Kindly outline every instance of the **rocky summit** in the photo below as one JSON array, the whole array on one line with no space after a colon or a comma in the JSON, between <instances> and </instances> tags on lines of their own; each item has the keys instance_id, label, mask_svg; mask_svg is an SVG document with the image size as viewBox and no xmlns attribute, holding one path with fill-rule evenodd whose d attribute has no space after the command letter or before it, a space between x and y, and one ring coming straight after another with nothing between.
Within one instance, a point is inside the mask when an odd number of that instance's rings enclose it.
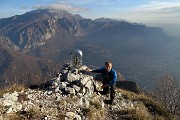
<instances>
[{"instance_id":1,"label":"rocky summit","mask_svg":"<svg viewBox=\"0 0 180 120\"><path fill-rule=\"evenodd\" d=\"M115 101L112 105L106 104L106 102L109 98L109 95L103 96L100 94L95 92L95 89L101 90L101 83L94 80L91 73L86 73L85 68L86 70L87 66L82 66L78 68L73 67L71 64L66 64L60 71L55 78L42 85L39 89L23 89L19 91L6 92L1 96L0 101L0 120L18 119L23 120L29 119L34 120L94 120L98 119L103 120L114 120L118 119L122 120L128 118L128 111L145 109L142 111L145 112L145 118L149 118L148 115L151 116L147 109L149 109L141 105L142 104L137 98L138 95L130 92L125 95L126 91L124 94L123 90L117 89ZM127 95L131 96L131 100ZM133 100L133 96L135 99Z\"/></svg>"}]
</instances>

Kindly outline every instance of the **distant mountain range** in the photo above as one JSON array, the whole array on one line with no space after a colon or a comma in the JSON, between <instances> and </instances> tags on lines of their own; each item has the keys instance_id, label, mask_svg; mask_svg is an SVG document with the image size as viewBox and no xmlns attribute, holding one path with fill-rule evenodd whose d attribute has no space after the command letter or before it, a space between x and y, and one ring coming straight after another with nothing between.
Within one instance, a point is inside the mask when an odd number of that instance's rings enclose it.
<instances>
[{"instance_id":1,"label":"distant mountain range","mask_svg":"<svg viewBox=\"0 0 180 120\"><path fill-rule=\"evenodd\" d=\"M179 59L178 54L179 50L178 46L180 42L175 38L168 36L160 27L148 27L144 24L132 23L123 20L119 21L108 18L100 18L93 20L84 18L77 14L74 15L62 10L38 9L26 13L22 15L18 15L7 18L0 19L0 40L1 48L0 52L1 56L0 63L0 73L4 80L5 76L12 76L9 78L11 82L16 75L21 76L21 74L27 74L33 72L41 74L50 73L53 71L58 71L57 62L60 67L61 62L69 60L69 53L75 49L80 49L84 52L83 63L87 65L100 66L104 64L105 60L112 60L115 68L119 71L128 79L139 81L143 81L146 83L154 77L157 73L161 73L172 65L172 59ZM28 80L32 81L34 80L30 79Z\"/></svg>"}]
</instances>

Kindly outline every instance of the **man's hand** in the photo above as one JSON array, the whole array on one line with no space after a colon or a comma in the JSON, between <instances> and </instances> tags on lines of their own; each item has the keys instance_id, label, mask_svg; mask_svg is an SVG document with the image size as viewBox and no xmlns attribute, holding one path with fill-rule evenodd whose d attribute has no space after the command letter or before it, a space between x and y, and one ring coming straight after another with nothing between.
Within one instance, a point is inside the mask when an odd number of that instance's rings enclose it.
<instances>
[{"instance_id":1,"label":"man's hand","mask_svg":"<svg viewBox=\"0 0 180 120\"><path fill-rule=\"evenodd\" d=\"M90 68L86 68L86 72L91 72L92 70Z\"/></svg>"},{"instance_id":2,"label":"man's hand","mask_svg":"<svg viewBox=\"0 0 180 120\"><path fill-rule=\"evenodd\" d=\"M103 86L102 84L102 88L104 88L108 86L108 84L104 84Z\"/></svg>"}]
</instances>

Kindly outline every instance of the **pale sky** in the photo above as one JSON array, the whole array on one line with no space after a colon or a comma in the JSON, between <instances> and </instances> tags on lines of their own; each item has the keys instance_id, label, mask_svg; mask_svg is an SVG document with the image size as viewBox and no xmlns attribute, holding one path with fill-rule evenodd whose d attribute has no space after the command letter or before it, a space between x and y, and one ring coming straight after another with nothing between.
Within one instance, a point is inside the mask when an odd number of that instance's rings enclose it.
<instances>
[{"instance_id":1,"label":"pale sky","mask_svg":"<svg viewBox=\"0 0 180 120\"><path fill-rule=\"evenodd\" d=\"M93 19L101 17L115 18L120 19L124 19L130 22L134 22L146 24L150 26L158 26L162 27L170 34L176 36L180 38L180 34L176 31L180 31L180 0L0 0L0 18L6 18L15 15L19 15L32 10L40 8L62 9L72 13L77 13L84 17L85 18L89 18Z\"/></svg>"}]
</instances>

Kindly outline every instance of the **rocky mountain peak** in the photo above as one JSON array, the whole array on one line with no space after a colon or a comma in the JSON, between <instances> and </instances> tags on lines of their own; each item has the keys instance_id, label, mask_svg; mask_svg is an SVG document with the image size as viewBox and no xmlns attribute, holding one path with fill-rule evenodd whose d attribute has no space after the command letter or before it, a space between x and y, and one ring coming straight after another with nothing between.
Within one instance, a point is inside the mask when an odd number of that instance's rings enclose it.
<instances>
[{"instance_id":1,"label":"rocky mountain peak","mask_svg":"<svg viewBox=\"0 0 180 120\"><path fill-rule=\"evenodd\" d=\"M82 66L78 68L74 68L71 64L65 64L64 66L54 79L49 81L43 85L42 85L40 89L34 89L32 85L30 88L32 88L25 91L23 90L19 92L15 91L12 93L5 93L0 99L0 103L3 107L1 112L2 112L7 115L9 114L16 113L25 113L35 108L43 114L45 115L44 118L49 120L58 119L58 115L60 111L63 112L65 119L70 120L70 119L85 120L87 117L85 111L84 113L84 108L95 107L95 109L105 109L105 106L103 100L108 98L105 98L107 97L94 92L95 87L97 88L95 89L100 89L100 83L94 80L92 76L85 73L85 68L86 70L87 66ZM131 101L127 100L123 100L121 99L122 97L121 93L117 93L116 102L119 105L115 104L112 106L114 110L121 110L126 109L129 107L133 107L135 103Z\"/></svg>"},{"instance_id":2,"label":"rocky mountain peak","mask_svg":"<svg viewBox=\"0 0 180 120\"><path fill-rule=\"evenodd\" d=\"M37 15L41 14L45 14L51 16L58 15L59 17L64 15L68 15L66 14L71 15L73 15L64 10L60 10L48 9L36 9L38 10L34 10L26 13L27 14L37 14Z\"/></svg>"},{"instance_id":3,"label":"rocky mountain peak","mask_svg":"<svg viewBox=\"0 0 180 120\"><path fill-rule=\"evenodd\" d=\"M78 14L76 14L74 15L64 10L50 9L38 9L31 11L24 14L31 15L38 15L36 16L41 15L43 15L47 17L59 19L62 18L68 18L69 19L80 20L84 18Z\"/></svg>"},{"instance_id":4,"label":"rocky mountain peak","mask_svg":"<svg viewBox=\"0 0 180 120\"><path fill-rule=\"evenodd\" d=\"M63 14L71 14L67 12L68 11L63 10L49 9L35 9L37 10L33 10L27 13L35 14L44 13L50 13Z\"/></svg>"},{"instance_id":5,"label":"rocky mountain peak","mask_svg":"<svg viewBox=\"0 0 180 120\"><path fill-rule=\"evenodd\" d=\"M23 53L36 48L45 44L46 44L47 40L51 39L52 41L56 41L52 38L55 36L55 39L65 35L70 36L82 36L84 35L84 31L82 30L80 25L79 22L83 19L80 15L76 14L74 15L63 10L43 9L38 9L26 13L22 15L14 16L9 18L3 19L0 20L0 27L1 25L0 32L1 38L5 38L9 40L16 47ZM63 39L67 39L66 37Z\"/></svg>"},{"instance_id":6,"label":"rocky mountain peak","mask_svg":"<svg viewBox=\"0 0 180 120\"><path fill-rule=\"evenodd\" d=\"M117 90L115 101L113 105L106 104L105 100L110 98L108 96L104 96L98 93L94 92L95 86L97 90L101 90L100 83L94 80L92 76L86 73L85 70L88 66L82 66L78 68L74 68L71 64L65 64L63 68L60 71L55 78L36 88L32 86L30 87L31 89L10 92L4 93L0 99L0 119L5 119L12 118L12 114L16 114L16 119L20 119L24 118L37 120L40 119L51 120L60 119L73 120L71 119L82 120L93 119L112 120L119 119L134 118L134 116L127 116L130 110L137 110L137 113L142 112L146 112L146 116L135 116L135 117L144 119L145 118L149 119L153 114L148 113L144 105L142 108L143 103L138 102L138 96L130 92L128 96L133 98L134 100L130 99L124 95L123 91ZM150 107L151 111L155 108Z\"/></svg>"},{"instance_id":7,"label":"rocky mountain peak","mask_svg":"<svg viewBox=\"0 0 180 120\"><path fill-rule=\"evenodd\" d=\"M119 21L114 19L108 18L98 18L93 21L98 22L104 23L107 22L119 22Z\"/></svg>"}]
</instances>

